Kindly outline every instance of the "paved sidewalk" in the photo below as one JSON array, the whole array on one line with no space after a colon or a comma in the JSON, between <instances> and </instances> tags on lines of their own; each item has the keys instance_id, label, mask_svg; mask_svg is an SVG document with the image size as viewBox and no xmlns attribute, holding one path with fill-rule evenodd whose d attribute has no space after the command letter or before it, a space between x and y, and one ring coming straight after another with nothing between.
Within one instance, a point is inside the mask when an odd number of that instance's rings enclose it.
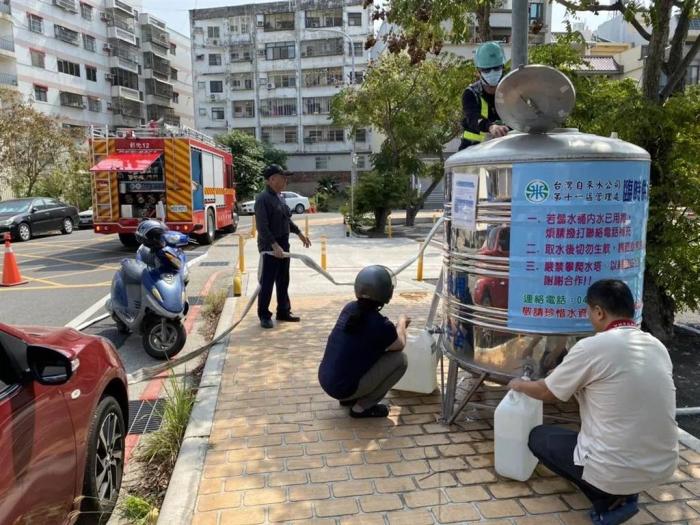
<instances>
[{"instance_id":1,"label":"paved sidewalk","mask_svg":"<svg viewBox=\"0 0 700 525\"><path fill-rule=\"evenodd\" d=\"M308 295L292 295L295 312L303 317L302 324L287 324L263 333L253 314L235 331L228 354L193 521L195 525L238 525L288 522L298 524L421 524L481 522L518 525L587 524L589 503L566 482L540 467L528 483L511 482L496 476L493 467L492 413L469 410L451 428L439 424L439 394L424 396L393 391L390 398L391 414L387 420L356 420L320 389L316 376L325 341L342 305L350 299L351 290L333 289L326 292L314 290ZM643 510L629 524L670 523L700 524L700 454L684 448L680 467L673 482L641 497ZM424 321L430 297L426 287L401 286L385 312L393 319L403 310L411 315L419 326ZM487 387L480 397L495 405L503 394L503 388ZM574 406L565 405L546 409L572 413Z\"/></svg>"}]
</instances>

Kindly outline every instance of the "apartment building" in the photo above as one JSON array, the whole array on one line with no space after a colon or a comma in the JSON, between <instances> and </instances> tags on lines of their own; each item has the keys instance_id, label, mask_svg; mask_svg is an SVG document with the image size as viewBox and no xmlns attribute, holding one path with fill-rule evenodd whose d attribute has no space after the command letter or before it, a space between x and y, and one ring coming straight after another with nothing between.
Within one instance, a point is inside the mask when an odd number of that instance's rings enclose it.
<instances>
[{"instance_id":1,"label":"apartment building","mask_svg":"<svg viewBox=\"0 0 700 525\"><path fill-rule=\"evenodd\" d=\"M11 4L6 0L0 4L0 85L14 88L32 101L36 109L55 117L66 127L109 126L115 127L140 125L151 119L162 119L169 124L193 124L191 76L191 57L189 39L169 30L163 22L147 14L137 12L130 3L120 0L39 0L13 0Z\"/></svg>"},{"instance_id":2,"label":"apartment building","mask_svg":"<svg viewBox=\"0 0 700 525\"><path fill-rule=\"evenodd\" d=\"M353 162L359 171L369 168L370 130L361 130L352 138L345 129L333 126L329 116L331 99L342 87L361 82L370 57L363 44L371 31L371 23L359 0L299 0L195 10L190 11L195 98L196 129L208 134L220 134L232 129L240 129L287 152L289 168L312 190L318 176L333 175L347 183Z\"/></svg>"}]
</instances>

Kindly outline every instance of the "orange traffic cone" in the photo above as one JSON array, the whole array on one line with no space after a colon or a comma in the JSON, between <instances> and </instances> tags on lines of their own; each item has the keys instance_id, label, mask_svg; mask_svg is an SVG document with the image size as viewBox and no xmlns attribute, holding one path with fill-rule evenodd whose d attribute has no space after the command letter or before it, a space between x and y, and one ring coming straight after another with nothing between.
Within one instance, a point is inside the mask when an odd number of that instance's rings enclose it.
<instances>
[{"instance_id":1,"label":"orange traffic cone","mask_svg":"<svg viewBox=\"0 0 700 525\"><path fill-rule=\"evenodd\" d=\"M27 281L22 279L11 244L11 235L6 232L4 237L5 243L5 248L2 283L0 283L0 286L6 287L19 285L27 283Z\"/></svg>"}]
</instances>

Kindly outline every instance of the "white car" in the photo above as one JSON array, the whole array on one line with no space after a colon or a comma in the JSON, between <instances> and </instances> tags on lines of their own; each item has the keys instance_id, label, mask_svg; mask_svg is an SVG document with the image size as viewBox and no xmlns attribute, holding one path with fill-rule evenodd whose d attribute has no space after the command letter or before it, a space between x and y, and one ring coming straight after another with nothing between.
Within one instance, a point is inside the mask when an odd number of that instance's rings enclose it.
<instances>
[{"instance_id":1,"label":"white car","mask_svg":"<svg viewBox=\"0 0 700 525\"><path fill-rule=\"evenodd\" d=\"M288 207L293 213L302 214L309 209L310 206L309 199L294 192L284 191L282 194ZM255 200L243 202L240 206L241 212L245 214L254 214L254 206Z\"/></svg>"}]
</instances>

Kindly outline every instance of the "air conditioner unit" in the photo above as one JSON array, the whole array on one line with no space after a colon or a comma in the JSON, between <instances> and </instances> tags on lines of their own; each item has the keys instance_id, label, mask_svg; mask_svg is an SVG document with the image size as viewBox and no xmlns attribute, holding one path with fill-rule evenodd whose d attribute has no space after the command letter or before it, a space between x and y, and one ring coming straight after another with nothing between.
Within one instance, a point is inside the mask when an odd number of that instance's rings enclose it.
<instances>
[{"instance_id":1,"label":"air conditioner unit","mask_svg":"<svg viewBox=\"0 0 700 525\"><path fill-rule=\"evenodd\" d=\"M260 49L259 51L258 49L258 56L265 57L266 55L266 51L264 49Z\"/></svg>"},{"instance_id":2,"label":"air conditioner unit","mask_svg":"<svg viewBox=\"0 0 700 525\"><path fill-rule=\"evenodd\" d=\"M257 15L256 22L257 27L264 27L264 15Z\"/></svg>"},{"instance_id":3,"label":"air conditioner unit","mask_svg":"<svg viewBox=\"0 0 700 525\"><path fill-rule=\"evenodd\" d=\"M100 12L100 20L104 22L106 22L109 20L109 16L104 12Z\"/></svg>"},{"instance_id":4,"label":"air conditioner unit","mask_svg":"<svg viewBox=\"0 0 700 525\"><path fill-rule=\"evenodd\" d=\"M215 101L217 100L217 96L213 94L211 95L210 96L210 101Z\"/></svg>"},{"instance_id":5,"label":"air conditioner unit","mask_svg":"<svg viewBox=\"0 0 700 525\"><path fill-rule=\"evenodd\" d=\"M211 45L216 46L220 45L219 44L219 41L216 39L211 39L210 41Z\"/></svg>"},{"instance_id":6,"label":"air conditioner unit","mask_svg":"<svg viewBox=\"0 0 700 525\"><path fill-rule=\"evenodd\" d=\"M111 51L112 49L112 48L111 44L107 43L105 43L103 47L103 50L107 52Z\"/></svg>"},{"instance_id":7,"label":"air conditioner unit","mask_svg":"<svg viewBox=\"0 0 700 525\"><path fill-rule=\"evenodd\" d=\"M105 76L105 80L111 82L113 79L113 75L109 73L106 73Z\"/></svg>"},{"instance_id":8,"label":"air conditioner unit","mask_svg":"<svg viewBox=\"0 0 700 525\"><path fill-rule=\"evenodd\" d=\"M111 102L107 102L106 107L107 111L111 111L113 110L112 105L112 103Z\"/></svg>"},{"instance_id":9,"label":"air conditioner unit","mask_svg":"<svg viewBox=\"0 0 700 525\"><path fill-rule=\"evenodd\" d=\"M275 84L273 83L268 83L267 85L267 89L270 90L275 89Z\"/></svg>"}]
</instances>

